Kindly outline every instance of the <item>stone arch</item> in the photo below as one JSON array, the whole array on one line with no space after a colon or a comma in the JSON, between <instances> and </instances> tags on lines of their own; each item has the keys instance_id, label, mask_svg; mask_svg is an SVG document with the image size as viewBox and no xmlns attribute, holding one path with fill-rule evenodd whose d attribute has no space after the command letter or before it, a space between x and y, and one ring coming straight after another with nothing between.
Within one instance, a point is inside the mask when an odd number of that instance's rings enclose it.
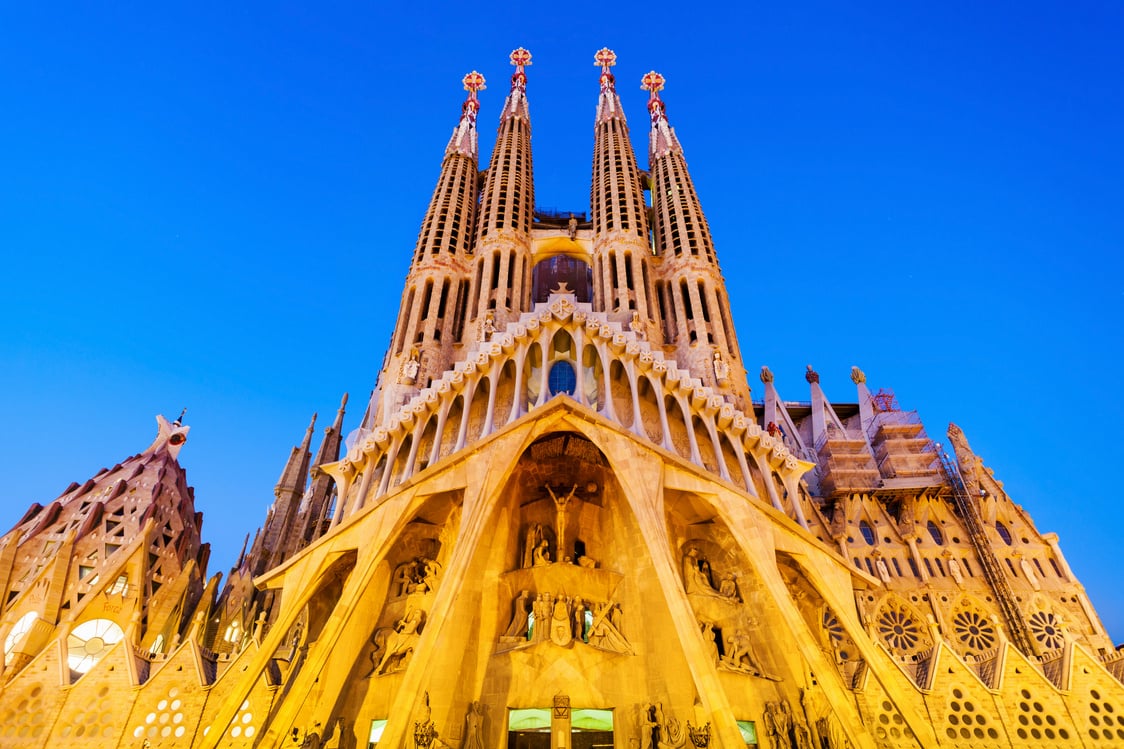
<instances>
[{"instance_id":1,"label":"stone arch","mask_svg":"<svg viewBox=\"0 0 1124 749\"><path fill-rule=\"evenodd\" d=\"M712 428L709 420L696 414L691 414L690 420L691 428L695 436L695 440L701 464L707 471L716 474L720 473L718 457L715 453Z\"/></svg>"},{"instance_id":2,"label":"stone arch","mask_svg":"<svg viewBox=\"0 0 1124 749\"><path fill-rule=\"evenodd\" d=\"M683 458L690 460L691 456L690 439L688 432L688 418L682 407L678 398L671 394L667 394L664 399L668 430L668 438L673 450Z\"/></svg>"},{"instance_id":3,"label":"stone arch","mask_svg":"<svg viewBox=\"0 0 1124 749\"><path fill-rule=\"evenodd\" d=\"M464 414L464 393L458 393L449 407L440 438L440 451L438 455L439 459L447 456L454 451Z\"/></svg>"},{"instance_id":4,"label":"stone arch","mask_svg":"<svg viewBox=\"0 0 1124 749\"><path fill-rule=\"evenodd\" d=\"M550 294L563 281L579 303L590 303L593 299L593 269L584 257L566 253L558 253L537 261L531 271L532 304L547 302Z\"/></svg>"},{"instance_id":5,"label":"stone arch","mask_svg":"<svg viewBox=\"0 0 1124 749\"><path fill-rule=\"evenodd\" d=\"M693 492L669 489L665 490L665 521L673 558L679 561L679 581L698 622L704 645L709 648L719 669L768 678L794 677L804 669L802 655L794 653L782 653L774 646L768 632L787 625L784 616L769 594L758 568L750 559L718 503L713 498Z\"/></svg>"},{"instance_id":6,"label":"stone arch","mask_svg":"<svg viewBox=\"0 0 1124 749\"><path fill-rule=\"evenodd\" d=\"M543 348L539 342L535 341L528 346L526 354L523 360L523 378L528 410L538 404L543 395L543 382L542 371L544 364Z\"/></svg>"},{"instance_id":7,"label":"stone arch","mask_svg":"<svg viewBox=\"0 0 1124 749\"><path fill-rule=\"evenodd\" d=\"M669 445L669 439L664 430L664 418L660 400L662 389L662 384L647 373L642 373L636 379L636 397L643 429L642 434L656 445L665 446Z\"/></svg>"},{"instance_id":8,"label":"stone arch","mask_svg":"<svg viewBox=\"0 0 1124 749\"><path fill-rule=\"evenodd\" d=\"M608 381L609 393L607 397L612 399L612 408L617 422L627 428L633 426L633 415L632 388L626 367L619 359L613 358L609 365L609 374Z\"/></svg>"},{"instance_id":9,"label":"stone arch","mask_svg":"<svg viewBox=\"0 0 1124 749\"><path fill-rule=\"evenodd\" d=\"M740 450L740 445L733 444L727 434L723 432L719 436L721 459L725 465L730 482L744 488L751 494L758 495L752 483L742 470L745 460L744 452Z\"/></svg>"},{"instance_id":10,"label":"stone arch","mask_svg":"<svg viewBox=\"0 0 1124 749\"><path fill-rule=\"evenodd\" d=\"M428 414L420 433L413 472L419 472L425 470L428 466L438 438L437 431L438 415L432 413Z\"/></svg>"},{"instance_id":11,"label":"stone arch","mask_svg":"<svg viewBox=\"0 0 1124 749\"><path fill-rule=\"evenodd\" d=\"M508 358L501 366L495 381L494 412L492 418L493 430L505 425L508 421L511 414L516 411L515 400L518 396L515 389L516 373L516 365L514 359Z\"/></svg>"},{"instance_id":12,"label":"stone arch","mask_svg":"<svg viewBox=\"0 0 1124 749\"><path fill-rule=\"evenodd\" d=\"M471 387L471 397L467 417L467 427L464 440L465 444L469 444L477 440L484 432L486 426L492 382L490 377L482 376Z\"/></svg>"},{"instance_id":13,"label":"stone arch","mask_svg":"<svg viewBox=\"0 0 1124 749\"><path fill-rule=\"evenodd\" d=\"M592 343L587 342L582 345L580 364L582 371L582 380L584 387L582 394L582 401L592 409L600 411L601 407L604 378L604 366L600 350Z\"/></svg>"},{"instance_id":14,"label":"stone arch","mask_svg":"<svg viewBox=\"0 0 1124 749\"><path fill-rule=\"evenodd\" d=\"M411 473L410 468L408 464L412 450L414 440L412 434L407 434L401 439L400 443L393 448L394 453L393 464L390 470L390 479L387 487L394 487L401 483L409 477Z\"/></svg>"}]
</instances>

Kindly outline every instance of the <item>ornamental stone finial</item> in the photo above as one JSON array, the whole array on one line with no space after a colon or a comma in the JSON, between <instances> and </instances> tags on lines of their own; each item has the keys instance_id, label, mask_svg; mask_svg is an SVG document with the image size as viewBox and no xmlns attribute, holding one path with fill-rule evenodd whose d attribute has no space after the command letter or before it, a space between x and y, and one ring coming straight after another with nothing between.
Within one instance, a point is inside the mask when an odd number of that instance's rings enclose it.
<instances>
[{"instance_id":1,"label":"ornamental stone finial","mask_svg":"<svg viewBox=\"0 0 1124 749\"><path fill-rule=\"evenodd\" d=\"M665 78L660 74L653 70L643 76L641 82L641 89L649 91L652 99L659 99L658 92L664 88Z\"/></svg>"},{"instance_id":2,"label":"ornamental stone finial","mask_svg":"<svg viewBox=\"0 0 1124 749\"><path fill-rule=\"evenodd\" d=\"M532 56L530 52L524 48L520 47L512 51L510 55L510 61L512 65L516 67L517 74L524 73L523 68L532 64L531 61Z\"/></svg>"},{"instance_id":3,"label":"ornamental stone finial","mask_svg":"<svg viewBox=\"0 0 1124 749\"><path fill-rule=\"evenodd\" d=\"M594 64L601 68L600 82L603 89L608 88L614 88L615 78L609 69L616 64L616 54L610 49L606 47L599 50L595 55L595 60Z\"/></svg>"},{"instance_id":4,"label":"ornamental stone finial","mask_svg":"<svg viewBox=\"0 0 1124 749\"><path fill-rule=\"evenodd\" d=\"M818 373L813 369L812 365L808 364L805 376L806 381L810 384L818 384L820 380Z\"/></svg>"},{"instance_id":5,"label":"ornamental stone finial","mask_svg":"<svg viewBox=\"0 0 1124 749\"><path fill-rule=\"evenodd\" d=\"M760 372L760 379L762 383L770 383L774 381L774 376L770 369L766 366L762 366Z\"/></svg>"},{"instance_id":6,"label":"ornamental stone finial","mask_svg":"<svg viewBox=\"0 0 1124 749\"><path fill-rule=\"evenodd\" d=\"M465 90L470 92L470 97L475 98L476 93L486 88L484 76L477 71L474 70L465 75L462 81Z\"/></svg>"},{"instance_id":7,"label":"ornamental stone finial","mask_svg":"<svg viewBox=\"0 0 1124 749\"><path fill-rule=\"evenodd\" d=\"M616 54L610 49L606 47L599 50L595 55L595 65L596 65L602 68L603 72L608 72L608 68L614 66L616 61Z\"/></svg>"},{"instance_id":8,"label":"ornamental stone finial","mask_svg":"<svg viewBox=\"0 0 1124 749\"><path fill-rule=\"evenodd\" d=\"M852 366L851 371L851 379L855 385L866 383L866 377L864 372L857 366Z\"/></svg>"}]
</instances>

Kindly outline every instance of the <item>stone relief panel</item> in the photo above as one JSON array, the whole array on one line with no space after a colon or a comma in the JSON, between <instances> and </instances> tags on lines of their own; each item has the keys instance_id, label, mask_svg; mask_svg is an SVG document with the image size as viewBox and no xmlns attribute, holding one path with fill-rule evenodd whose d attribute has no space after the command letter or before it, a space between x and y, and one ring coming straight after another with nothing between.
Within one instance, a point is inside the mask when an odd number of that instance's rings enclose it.
<instances>
[{"instance_id":1,"label":"stone relief panel","mask_svg":"<svg viewBox=\"0 0 1124 749\"><path fill-rule=\"evenodd\" d=\"M717 668L728 672L779 681L774 665L769 662L768 648L761 645L768 641L766 602L761 583L741 553L725 525L713 517L708 507L697 497L682 495L668 497L668 521L679 562L682 586L697 619L700 635Z\"/></svg>"},{"instance_id":2,"label":"stone relief panel","mask_svg":"<svg viewBox=\"0 0 1124 749\"><path fill-rule=\"evenodd\" d=\"M425 629L428 613L442 581L444 569L460 522L460 507L448 499L434 499L407 525L387 556L386 563L391 571L386 597L368 642L366 679L374 679L405 670Z\"/></svg>"},{"instance_id":3,"label":"stone relief panel","mask_svg":"<svg viewBox=\"0 0 1124 749\"><path fill-rule=\"evenodd\" d=\"M515 511L512 516L520 532L513 546L508 571L501 576L503 587L500 598L511 602L500 618L499 642L501 650L528 647L549 641L558 647L586 646L608 652L625 654L635 652L626 632L627 607L618 589L623 581L619 553L606 546L606 539L614 539L612 514L606 507L606 482L615 491L614 480L600 451L581 436L565 433L546 436L531 446L513 475Z\"/></svg>"}]
</instances>

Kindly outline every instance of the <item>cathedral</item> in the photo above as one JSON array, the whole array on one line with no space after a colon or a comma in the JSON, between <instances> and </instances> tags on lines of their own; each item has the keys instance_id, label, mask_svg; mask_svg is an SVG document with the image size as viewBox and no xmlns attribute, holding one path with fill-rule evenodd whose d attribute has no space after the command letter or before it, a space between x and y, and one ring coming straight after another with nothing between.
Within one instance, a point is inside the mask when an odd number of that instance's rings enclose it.
<instances>
[{"instance_id":1,"label":"cathedral","mask_svg":"<svg viewBox=\"0 0 1124 749\"><path fill-rule=\"evenodd\" d=\"M151 445L25 512L0 539L0 746L7 748L299 747L353 749L853 749L933 747L1124 747L1124 663L1052 534L1041 533L954 424L940 448L915 414L853 367L844 399L832 401L809 365L808 392L781 397L769 369L743 360L717 251L663 98L663 76L643 75L649 127L647 169L635 156L608 48L596 52L597 83L589 211L547 212L535 208L527 49L517 49L490 162L479 163L476 132L484 77L473 71L412 256L397 322L374 390L355 429L344 432L347 396L318 441L314 422L286 460L268 514L227 575L208 574L201 515L179 459L190 427L161 417Z\"/></svg>"}]
</instances>

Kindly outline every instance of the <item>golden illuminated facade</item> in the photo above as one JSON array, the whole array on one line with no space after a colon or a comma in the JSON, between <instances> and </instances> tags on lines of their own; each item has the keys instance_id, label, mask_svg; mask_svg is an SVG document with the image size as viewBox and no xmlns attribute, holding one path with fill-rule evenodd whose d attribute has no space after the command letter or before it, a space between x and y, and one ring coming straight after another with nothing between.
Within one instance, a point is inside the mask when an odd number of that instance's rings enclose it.
<instances>
[{"instance_id":1,"label":"golden illuminated facade","mask_svg":"<svg viewBox=\"0 0 1124 749\"><path fill-rule=\"evenodd\" d=\"M952 425L945 454L887 390L869 391L863 371L852 369L853 397L831 402L810 366L808 401L784 401L763 366L758 397L751 392L715 247L654 72L644 76L650 123L648 170L638 166L612 72L614 53L600 50L590 215L535 212L526 50L519 49L489 168L478 173L476 122L483 76L466 76L468 94L421 229L383 372L358 428L343 440L344 401L313 456L313 425L287 460L265 522L225 580L205 577L207 549L178 455L188 427L159 419L160 435L148 449L25 514L1 542L3 681L0 691L0 747L412 747L416 749L664 749L758 746L780 749L1124 746L1124 664L1051 534L1041 534Z\"/></svg>"}]
</instances>

